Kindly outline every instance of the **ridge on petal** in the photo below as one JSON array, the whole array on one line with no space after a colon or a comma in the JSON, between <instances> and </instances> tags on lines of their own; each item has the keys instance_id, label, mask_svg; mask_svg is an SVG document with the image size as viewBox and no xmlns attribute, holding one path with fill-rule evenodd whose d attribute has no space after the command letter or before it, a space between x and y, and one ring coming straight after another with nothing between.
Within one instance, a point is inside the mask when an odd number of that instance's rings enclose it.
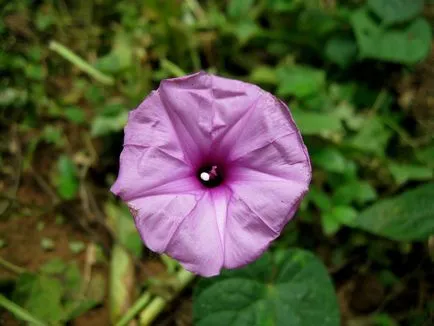
<instances>
[{"instance_id":1,"label":"ridge on petal","mask_svg":"<svg viewBox=\"0 0 434 326\"><path fill-rule=\"evenodd\" d=\"M192 272L208 277L218 275L223 265L224 256L215 216L214 209L209 209L213 204L209 192L204 192L204 196L198 201L198 205L191 212L179 225L167 247L166 251L168 255L178 260L184 268Z\"/></svg>"}]
</instances>

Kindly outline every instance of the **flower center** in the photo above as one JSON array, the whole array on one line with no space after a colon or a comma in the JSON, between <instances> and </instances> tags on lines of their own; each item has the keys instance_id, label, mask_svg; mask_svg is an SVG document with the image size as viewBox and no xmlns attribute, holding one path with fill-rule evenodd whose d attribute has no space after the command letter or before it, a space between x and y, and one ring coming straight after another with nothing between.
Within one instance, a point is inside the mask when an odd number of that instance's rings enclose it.
<instances>
[{"instance_id":1,"label":"flower center","mask_svg":"<svg viewBox=\"0 0 434 326\"><path fill-rule=\"evenodd\" d=\"M219 166L215 165L208 165L199 169L198 173L198 177L201 182L205 187L212 188L217 186L221 184L223 180L223 172L221 168Z\"/></svg>"}]
</instances>

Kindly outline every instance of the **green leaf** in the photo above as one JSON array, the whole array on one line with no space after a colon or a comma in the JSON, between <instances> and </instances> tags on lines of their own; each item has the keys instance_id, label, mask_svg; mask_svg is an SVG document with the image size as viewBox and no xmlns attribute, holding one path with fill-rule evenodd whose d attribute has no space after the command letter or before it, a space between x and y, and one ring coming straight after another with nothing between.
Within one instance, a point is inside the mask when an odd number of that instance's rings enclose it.
<instances>
[{"instance_id":1,"label":"green leaf","mask_svg":"<svg viewBox=\"0 0 434 326\"><path fill-rule=\"evenodd\" d=\"M416 155L417 159L422 162L433 167L434 165L434 145L430 145L424 148L421 148L417 150Z\"/></svg>"},{"instance_id":2,"label":"green leaf","mask_svg":"<svg viewBox=\"0 0 434 326\"><path fill-rule=\"evenodd\" d=\"M408 181L417 180L429 180L433 178L433 169L425 166L409 164L405 164L389 163L389 169L397 184L400 185L404 184Z\"/></svg>"},{"instance_id":3,"label":"green leaf","mask_svg":"<svg viewBox=\"0 0 434 326\"><path fill-rule=\"evenodd\" d=\"M36 65L30 64L26 66L25 71L26 76L30 79L32 79L36 81L40 81L44 79L45 78L47 73L43 66L41 65Z\"/></svg>"},{"instance_id":4,"label":"green leaf","mask_svg":"<svg viewBox=\"0 0 434 326\"><path fill-rule=\"evenodd\" d=\"M69 248L74 254L78 254L84 250L86 246L84 242L80 241L72 241L70 242L69 243Z\"/></svg>"},{"instance_id":5,"label":"green leaf","mask_svg":"<svg viewBox=\"0 0 434 326\"><path fill-rule=\"evenodd\" d=\"M78 190L79 184L78 180L75 166L71 159L70 159L65 155L61 155L58 160L57 165L58 172L57 183L57 188L58 192L62 198L68 200L73 199L76 195Z\"/></svg>"},{"instance_id":6,"label":"green leaf","mask_svg":"<svg viewBox=\"0 0 434 326\"><path fill-rule=\"evenodd\" d=\"M372 118L365 120L359 132L349 141L351 145L355 148L367 153L375 154L381 157L385 156L384 155L385 149L392 134L390 130L386 128L382 121L377 117L372 117Z\"/></svg>"},{"instance_id":7,"label":"green leaf","mask_svg":"<svg viewBox=\"0 0 434 326\"><path fill-rule=\"evenodd\" d=\"M386 314L376 314L378 315L373 315L371 318L374 326L399 326L397 322L390 316Z\"/></svg>"},{"instance_id":8,"label":"green leaf","mask_svg":"<svg viewBox=\"0 0 434 326\"><path fill-rule=\"evenodd\" d=\"M91 128L91 132L92 136L101 136L109 134L113 132L117 132L122 130L126 124L128 119L128 112L122 112L115 116L109 116L99 115L93 120Z\"/></svg>"},{"instance_id":9,"label":"green leaf","mask_svg":"<svg viewBox=\"0 0 434 326\"><path fill-rule=\"evenodd\" d=\"M328 236L334 235L340 229L341 225L341 223L336 219L332 217L324 215L321 220L321 222L324 233L325 234Z\"/></svg>"},{"instance_id":10,"label":"green leaf","mask_svg":"<svg viewBox=\"0 0 434 326\"><path fill-rule=\"evenodd\" d=\"M322 224L324 231L326 235L332 235L337 232L342 225L353 226L355 220L357 216L357 211L352 208L353 207L347 206L337 206L332 208L332 210L323 214L322 219Z\"/></svg>"},{"instance_id":11,"label":"green leaf","mask_svg":"<svg viewBox=\"0 0 434 326\"><path fill-rule=\"evenodd\" d=\"M71 121L78 124L84 123L86 120L86 116L84 112L80 107L73 106L65 108L66 109L64 113L66 118Z\"/></svg>"},{"instance_id":12,"label":"green leaf","mask_svg":"<svg viewBox=\"0 0 434 326\"><path fill-rule=\"evenodd\" d=\"M73 302L69 302L66 306L65 308L66 312L66 320L70 320L74 319L88 311L97 306L98 302L91 300L80 300L82 301Z\"/></svg>"},{"instance_id":13,"label":"green leaf","mask_svg":"<svg viewBox=\"0 0 434 326\"><path fill-rule=\"evenodd\" d=\"M267 7L271 10L278 12L290 12L294 11L299 8L302 7L302 2L299 0L268 0Z\"/></svg>"},{"instance_id":14,"label":"green leaf","mask_svg":"<svg viewBox=\"0 0 434 326\"><path fill-rule=\"evenodd\" d=\"M357 45L355 41L351 38L347 37L336 36L328 40L325 46L325 55L327 59L336 64L342 68L346 68L356 59L357 51Z\"/></svg>"},{"instance_id":15,"label":"green leaf","mask_svg":"<svg viewBox=\"0 0 434 326\"><path fill-rule=\"evenodd\" d=\"M134 263L127 251L122 248L119 244L115 244L112 250L112 254L110 268L110 294L109 298L110 306L110 319L114 325L119 319L128 309L133 299L134 294L132 290L134 285Z\"/></svg>"},{"instance_id":16,"label":"green leaf","mask_svg":"<svg viewBox=\"0 0 434 326\"><path fill-rule=\"evenodd\" d=\"M60 258L55 258L42 265L40 269L44 273L52 275L59 274L60 274L64 272L66 270L67 266Z\"/></svg>"},{"instance_id":17,"label":"green leaf","mask_svg":"<svg viewBox=\"0 0 434 326\"><path fill-rule=\"evenodd\" d=\"M63 130L59 127L58 126L46 125L43 130L43 134L41 135L41 139L42 139L48 143L53 144L60 146L64 144L63 134Z\"/></svg>"},{"instance_id":18,"label":"green leaf","mask_svg":"<svg viewBox=\"0 0 434 326\"><path fill-rule=\"evenodd\" d=\"M246 43L256 34L260 31L260 29L258 25L253 21L249 20L244 20L240 22L239 22L235 25L231 27L231 30L236 36L242 45Z\"/></svg>"},{"instance_id":19,"label":"green leaf","mask_svg":"<svg viewBox=\"0 0 434 326\"><path fill-rule=\"evenodd\" d=\"M355 113L355 109L354 104L350 103L346 101L342 101L338 104L336 104L331 114L337 117L346 123L346 126L350 129L356 131L360 130L363 125L365 118L361 115Z\"/></svg>"},{"instance_id":20,"label":"green leaf","mask_svg":"<svg viewBox=\"0 0 434 326\"><path fill-rule=\"evenodd\" d=\"M304 10L299 14L297 22L297 26L298 30L309 35L309 38L322 37L334 31L339 25L338 21L331 15L322 9L317 8L313 8ZM315 24L311 24L314 20Z\"/></svg>"},{"instance_id":21,"label":"green leaf","mask_svg":"<svg viewBox=\"0 0 434 326\"><path fill-rule=\"evenodd\" d=\"M60 281L55 278L45 275L22 274L18 280L12 299L29 311L34 316L48 323L57 323L61 321L63 316L63 308L61 302L63 290Z\"/></svg>"},{"instance_id":22,"label":"green leaf","mask_svg":"<svg viewBox=\"0 0 434 326\"><path fill-rule=\"evenodd\" d=\"M31 312L45 321L49 322L56 325L60 322L65 322L92 308L103 300L97 300L93 297L89 298L84 296L82 284L82 278L79 268L75 262L65 263L60 258L56 258L49 261L42 266L38 274L24 274L23 279L19 279L14 295L15 299ZM44 304L38 305L38 302L42 302L47 300L47 308ZM45 309L50 309L50 314L45 311ZM103 286L100 283L99 287Z\"/></svg>"},{"instance_id":23,"label":"green leaf","mask_svg":"<svg viewBox=\"0 0 434 326\"><path fill-rule=\"evenodd\" d=\"M424 4L424 0L368 0L367 4L370 9L377 15L381 18L384 24L388 25L398 23L402 23L410 20L418 15L422 12Z\"/></svg>"},{"instance_id":24,"label":"green leaf","mask_svg":"<svg viewBox=\"0 0 434 326\"><path fill-rule=\"evenodd\" d=\"M103 57L99 58L95 64L95 68L103 72L108 73L115 74L120 72L130 67L132 63L133 49L130 35L122 29L118 29L114 38L113 43L113 47L110 53Z\"/></svg>"},{"instance_id":25,"label":"green leaf","mask_svg":"<svg viewBox=\"0 0 434 326\"><path fill-rule=\"evenodd\" d=\"M13 302L9 300L4 296L0 293L0 306L4 308L15 315L15 317L21 320L25 321L29 323L29 325L36 326L46 326L46 324L42 321L38 319L29 312Z\"/></svg>"},{"instance_id":26,"label":"green leaf","mask_svg":"<svg viewBox=\"0 0 434 326\"><path fill-rule=\"evenodd\" d=\"M227 12L230 17L239 19L240 18L246 17L251 9L254 3L254 0L230 0L227 8Z\"/></svg>"},{"instance_id":27,"label":"green leaf","mask_svg":"<svg viewBox=\"0 0 434 326\"><path fill-rule=\"evenodd\" d=\"M278 67L277 74L279 82L278 93L281 96L288 96L293 95L297 97L305 97L320 91L325 85L326 80L324 71L307 66L295 65L291 66Z\"/></svg>"},{"instance_id":28,"label":"green leaf","mask_svg":"<svg viewBox=\"0 0 434 326\"><path fill-rule=\"evenodd\" d=\"M434 183L430 183L419 187L392 198L380 201L364 211L357 217L355 225L360 228L375 234L399 241L409 241L424 240L434 233Z\"/></svg>"},{"instance_id":29,"label":"green leaf","mask_svg":"<svg viewBox=\"0 0 434 326\"><path fill-rule=\"evenodd\" d=\"M300 102L302 103L298 104L301 106L303 111L310 112L314 111L323 113L325 116L324 112L329 109L333 109L335 105L328 94L327 93L325 89L324 89L319 92L313 94L308 97L303 98Z\"/></svg>"},{"instance_id":30,"label":"green leaf","mask_svg":"<svg viewBox=\"0 0 434 326\"><path fill-rule=\"evenodd\" d=\"M291 112L294 119L298 127L304 135L325 135L331 132L338 132L342 130L342 123L340 118L332 115L328 115L321 113L311 112L307 112L300 110L293 109Z\"/></svg>"},{"instance_id":31,"label":"green leaf","mask_svg":"<svg viewBox=\"0 0 434 326\"><path fill-rule=\"evenodd\" d=\"M419 18L412 22L406 27L402 29L387 29L375 23L369 16L366 10L360 9L355 12L351 18L352 23L360 51L361 58L370 58L406 64L414 64L424 59L430 53L432 33L429 23L423 18Z\"/></svg>"},{"instance_id":32,"label":"green leaf","mask_svg":"<svg viewBox=\"0 0 434 326\"><path fill-rule=\"evenodd\" d=\"M310 326L314 325L329 326L338 326L340 322L339 311L332 283L322 262L311 253L300 249L291 249L273 257L268 253L264 254L262 258L254 263L242 269L225 271L220 276L201 280L194 294L193 318L196 326L218 326L222 325L253 326L257 325L294 326Z\"/></svg>"},{"instance_id":33,"label":"green leaf","mask_svg":"<svg viewBox=\"0 0 434 326\"><path fill-rule=\"evenodd\" d=\"M252 83L261 84L269 84L273 85L277 84L277 78L276 69L272 67L263 65L259 66L257 66L253 68L253 70L250 75L249 78Z\"/></svg>"},{"instance_id":34,"label":"green leaf","mask_svg":"<svg viewBox=\"0 0 434 326\"><path fill-rule=\"evenodd\" d=\"M314 186L311 186L311 187L307 195L307 198L311 201L322 211L326 211L331 210L332 206L332 203L329 197L326 193L325 191Z\"/></svg>"},{"instance_id":35,"label":"green leaf","mask_svg":"<svg viewBox=\"0 0 434 326\"><path fill-rule=\"evenodd\" d=\"M65 274L60 275L63 282L64 287L65 291L65 294L68 298L75 299L78 297L78 293L82 282L82 279L79 268L75 262L73 262L68 264L67 268L64 273Z\"/></svg>"},{"instance_id":36,"label":"green leaf","mask_svg":"<svg viewBox=\"0 0 434 326\"><path fill-rule=\"evenodd\" d=\"M311 157L312 161L314 165L320 167L326 171L330 172L339 173L345 173L348 169L350 163L340 151L335 148L330 147L326 147L312 152Z\"/></svg>"},{"instance_id":37,"label":"green leaf","mask_svg":"<svg viewBox=\"0 0 434 326\"><path fill-rule=\"evenodd\" d=\"M340 205L346 205L350 204L354 202L358 204L364 204L367 202L375 200L377 196L376 190L367 182L360 181L356 180L352 180L347 183L342 185L335 190L333 197L333 203Z\"/></svg>"}]
</instances>

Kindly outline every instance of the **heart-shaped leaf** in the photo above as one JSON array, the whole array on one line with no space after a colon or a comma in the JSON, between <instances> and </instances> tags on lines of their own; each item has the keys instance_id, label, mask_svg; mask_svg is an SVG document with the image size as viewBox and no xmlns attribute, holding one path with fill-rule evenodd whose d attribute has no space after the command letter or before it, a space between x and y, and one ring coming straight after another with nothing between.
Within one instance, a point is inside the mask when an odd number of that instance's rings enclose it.
<instances>
[{"instance_id":1,"label":"heart-shaped leaf","mask_svg":"<svg viewBox=\"0 0 434 326\"><path fill-rule=\"evenodd\" d=\"M261 325L292 326L310 326L314 325L331 326L339 325L339 312L336 298L331 281L323 264L311 253L298 249L292 249L273 256L267 253L259 260L243 269L227 271L217 277L200 281L194 297L194 319L197 326L214 326L226 325L249 326Z\"/></svg>"}]
</instances>

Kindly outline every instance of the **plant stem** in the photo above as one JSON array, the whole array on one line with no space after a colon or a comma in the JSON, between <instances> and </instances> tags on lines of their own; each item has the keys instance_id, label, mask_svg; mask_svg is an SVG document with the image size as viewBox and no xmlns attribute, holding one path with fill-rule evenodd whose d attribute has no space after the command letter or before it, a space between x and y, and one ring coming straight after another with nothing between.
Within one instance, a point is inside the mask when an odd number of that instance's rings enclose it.
<instances>
[{"instance_id":1,"label":"plant stem","mask_svg":"<svg viewBox=\"0 0 434 326\"><path fill-rule=\"evenodd\" d=\"M103 73L96 69L83 59L61 44L55 41L51 41L49 44L49 49L55 52L73 64L78 68L84 72L88 74L94 78L98 81L106 85L114 85L114 78Z\"/></svg>"},{"instance_id":2,"label":"plant stem","mask_svg":"<svg viewBox=\"0 0 434 326\"><path fill-rule=\"evenodd\" d=\"M1 266L10 271L16 274L21 274L27 272L27 270L23 268L13 264L0 257L0 266Z\"/></svg>"},{"instance_id":3,"label":"plant stem","mask_svg":"<svg viewBox=\"0 0 434 326\"><path fill-rule=\"evenodd\" d=\"M162 297L158 296L153 299L149 305L144 309L140 315L140 325L145 326L150 325L155 319L164 309L167 304L172 300L193 280L195 276L193 273L189 272L182 268L176 275L176 283L172 286L174 286L174 291L170 297L171 298L166 299Z\"/></svg>"},{"instance_id":4,"label":"plant stem","mask_svg":"<svg viewBox=\"0 0 434 326\"><path fill-rule=\"evenodd\" d=\"M197 0L185 0L185 2L190 9L199 20L205 20L206 18L206 14L200 5Z\"/></svg>"},{"instance_id":5,"label":"plant stem","mask_svg":"<svg viewBox=\"0 0 434 326\"><path fill-rule=\"evenodd\" d=\"M116 326L123 326L128 324L137 314L141 312L151 299L151 295L149 292L145 292L135 303L126 313L116 324Z\"/></svg>"},{"instance_id":6,"label":"plant stem","mask_svg":"<svg viewBox=\"0 0 434 326\"><path fill-rule=\"evenodd\" d=\"M4 296L0 293L0 306L1 306L12 313L18 318L33 324L33 325L40 326L47 326L47 324L41 321L35 317L29 312L13 302L9 300Z\"/></svg>"},{"instance_id":7,"label":"plant stem","mask_svg":"<svg viewBox=\"0 0 434 326\"><path fill-rule=\"evenodd\" d=\"M152 321L156 319L156 318L161 312L164 308L166 306L167 302L164 298L160 297L155 297L152 301L140 315L140 325L142 326L147 325L145 326L151 325Z\"/></svg>"}]
</instances>

